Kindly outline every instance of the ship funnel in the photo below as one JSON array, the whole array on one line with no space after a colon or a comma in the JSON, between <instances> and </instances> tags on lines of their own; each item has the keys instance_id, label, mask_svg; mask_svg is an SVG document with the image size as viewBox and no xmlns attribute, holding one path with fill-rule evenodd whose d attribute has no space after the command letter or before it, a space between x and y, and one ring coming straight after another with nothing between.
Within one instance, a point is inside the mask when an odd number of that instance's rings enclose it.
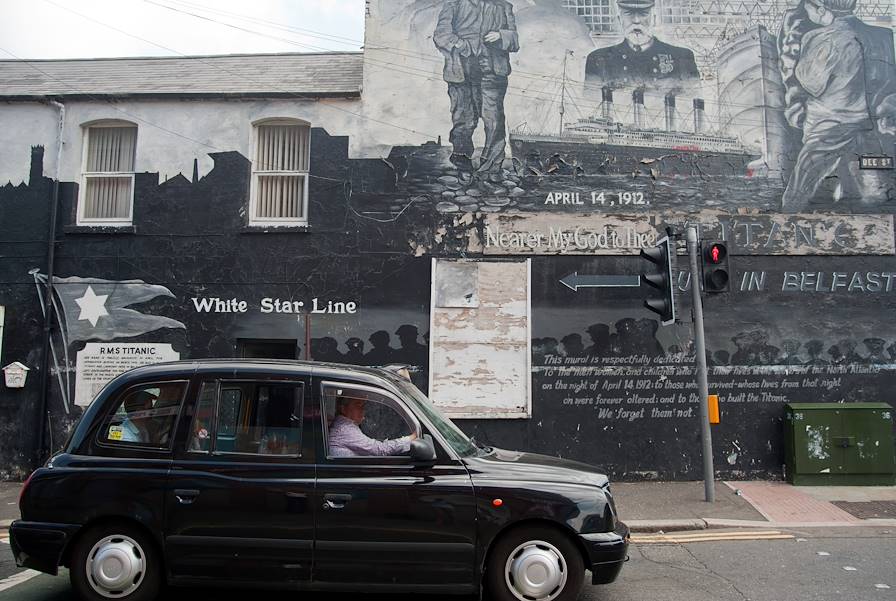
<instances>
[{"instance_id":1,"label":"ship funnel","mask_svg":"<svg viewBox=\"0 0 896 601\"><path fill-rule=\"evenodd\" d=\"M701 133L705 131L705 104L704 99L696 98L693 99L694 117L694 133Z\"/></svg>"},{"instance_id":2,"label":"ship funnel","mask_svg":"<svg viewBox=\"0 0 896 601\"><path fill-rule=\"evenodd\" d=\"M613 121L613 90L609 87L602 87L602 117L610 121Z\"/></svg>"},{"instance_id":3,"label":"ship funnel","mask_svg":"<svg viewBox=\"0 0 896 601\"><path fill-rule=\"evenodd\" d=\"M668 93L665 97L665 123L667 131L676 131L675 101L675 95L672 93Z\"/></svg>"},{"instance_id":4,"label":"ship funnel","mask_svg":"<svg viewBox=\"0 0 896 601\"><path fill-rule=\"evenodd\" d=\"M644 127L645 116L644 93L642 89L637 89L632 92L633 110L633 123L636 128L640 128Z\"/></svg>"}]
</instances>

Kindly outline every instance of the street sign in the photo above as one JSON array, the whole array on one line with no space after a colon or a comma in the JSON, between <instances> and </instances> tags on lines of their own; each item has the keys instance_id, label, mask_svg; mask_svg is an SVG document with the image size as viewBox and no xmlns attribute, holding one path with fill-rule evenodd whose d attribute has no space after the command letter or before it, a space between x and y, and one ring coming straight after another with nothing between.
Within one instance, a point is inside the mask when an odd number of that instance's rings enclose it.
<instances>
[{"instance_id":1,"label":"street sign","mask_svg":"<svg viewBox=\"0 0 896 601\"><path fill-rule=\"evenodd\" d=\"M894 160L892 156L866 156L860 156L860 169L877 169L890 170L894 169Z\"/></svg>"},{"instance_id":2,"label":"street sign","mask_svg":"<svg viewBox=\"0 0 896 601\"><path fill-rule=\"evenodd\" d=\"M581 288L627 287L640 287L640 276L636 275L580 275L576 272L561 278L560 283L576 292Z\"/></svg>"}]
</instances>

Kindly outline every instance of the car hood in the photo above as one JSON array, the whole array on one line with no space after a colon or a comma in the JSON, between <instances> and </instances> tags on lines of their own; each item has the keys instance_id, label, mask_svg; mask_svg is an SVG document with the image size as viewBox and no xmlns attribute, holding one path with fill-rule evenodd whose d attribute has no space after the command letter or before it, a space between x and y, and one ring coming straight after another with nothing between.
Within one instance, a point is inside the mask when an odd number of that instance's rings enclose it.
<instances>
[{"instance_id":1,"label":"car hood","mask_svg":"<svg viewBox=\"0 0 896 601\"><path fill-rule=\"evenodd\" d=\"M508 479L535 482L563 482L603 487L607 485L609 479L598 468L585 463L533 453L511 451L495 448L485 455L465 458L464 461L469 469L473 480Z\"/></svg>"}]
</instances>

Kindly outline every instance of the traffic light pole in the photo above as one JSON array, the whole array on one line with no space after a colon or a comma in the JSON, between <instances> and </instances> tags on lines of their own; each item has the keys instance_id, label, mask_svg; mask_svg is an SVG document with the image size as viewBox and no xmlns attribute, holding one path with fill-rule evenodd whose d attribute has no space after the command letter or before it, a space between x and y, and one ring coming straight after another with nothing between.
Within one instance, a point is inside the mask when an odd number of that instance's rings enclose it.
<instances>
[{"instance_id":1,"label":"traffic light pole","mask_svg":"<svg viewBox=\"0 0 896 601\"><path fill-rule=\"evenodd\" d=\"M698 383L700 402L700 414L703 468L705 492L705 501L711 503L715 501L714 487L714 474L711 433L709 420L707 367L701 289L701 268L699 258L699 241L696 227L689 226L687 230L687 249L689 254L691 275L692 306L696 352Z\"/></svg>"}]
</instances>

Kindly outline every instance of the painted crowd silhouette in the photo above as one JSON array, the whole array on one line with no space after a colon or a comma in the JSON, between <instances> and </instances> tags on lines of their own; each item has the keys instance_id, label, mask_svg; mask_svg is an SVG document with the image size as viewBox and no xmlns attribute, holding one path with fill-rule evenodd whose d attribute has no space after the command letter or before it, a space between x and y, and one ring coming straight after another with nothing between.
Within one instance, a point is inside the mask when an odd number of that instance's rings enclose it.
<instances>
[{"instance_id":1,"label":"painted crowd silhouette","mask_svg":"<svg viewBox=\"0 0 896 601\"><path fill-rule=\"evenodd\" d=\"M730 338L734 349L707 348L708 365L805 365L884 364L896 363L896 340L888 345L886 339L874 336L857 339L845 338L828 342L815 338L804 341L788 338L778 342L779 346L772 344L768 333L756 328L738 333ZM665 347L657 337L660 323L651 319L622 318L613 324L595 323L586 327L583 333L573 332L560 337L544 337L531 339L534 365L543 364L546 356L573 357L622 357L645 354L661 363L663 357L683 355L694 356L693 342ZM429 331L421 335L416 325L403 324L392 334L385 330L377 330L364 339L353 335L343 341L346 352L340 351L340 341L330 336L311 339L310 358L316 361L335 362L369 366L405 364L427 372L429 363ZM397 344L393 344L393 336L397 337Z\"/></svg>"},{"instance_id":2,"label":"painted crowd silhouette","mask_svg":"<svg viewBox=\"0 0 896 601\"><path fill-rule=\"evenodd\" d=\"M404 364L424 368L428 366L429 354L428 350L429 332L422 335L425 345L417 341L420 336L417 325L403 324L393 333L398 339L398 347L392 347L392 335L386 330L375 331L367 338L368 346L363 339L356 336L347 338L344 342L346 352L339 351L339 340L333 337L312 338L309 350L311 359L317 361L344 363L357 365L378 366L393 364Z\"/></svg>"},{"instance_id":3,"label":"painted crowd silhouette","mask_svg":"<svg viewBox=\"0 0 896 601\"><path fill-rule=\"evenodd\" d=\"M885 338L873 336L856 339L845 338L834 341L825 341L815 338L804 341L788 338L780 341L780 347L770 343L769 333L753 328L730 337L734 350L707 348L707 361L709 365L816 365L861 364L885 364L896 363L896 340L887 345ZM665 349L656 335L660 325L656 320L625 318L615 322L612 327L604 323L594 323L584 329L585 336L578 332L569 333L558 339L554 337L532 338L533 359L536 365L543 363L546 356L575 357L622 357L634 355L646 355L661 363L663 357L683 354L694 356L693 342L688 341L682 346L674 344Z\"/></svg>"}]
</instances>

